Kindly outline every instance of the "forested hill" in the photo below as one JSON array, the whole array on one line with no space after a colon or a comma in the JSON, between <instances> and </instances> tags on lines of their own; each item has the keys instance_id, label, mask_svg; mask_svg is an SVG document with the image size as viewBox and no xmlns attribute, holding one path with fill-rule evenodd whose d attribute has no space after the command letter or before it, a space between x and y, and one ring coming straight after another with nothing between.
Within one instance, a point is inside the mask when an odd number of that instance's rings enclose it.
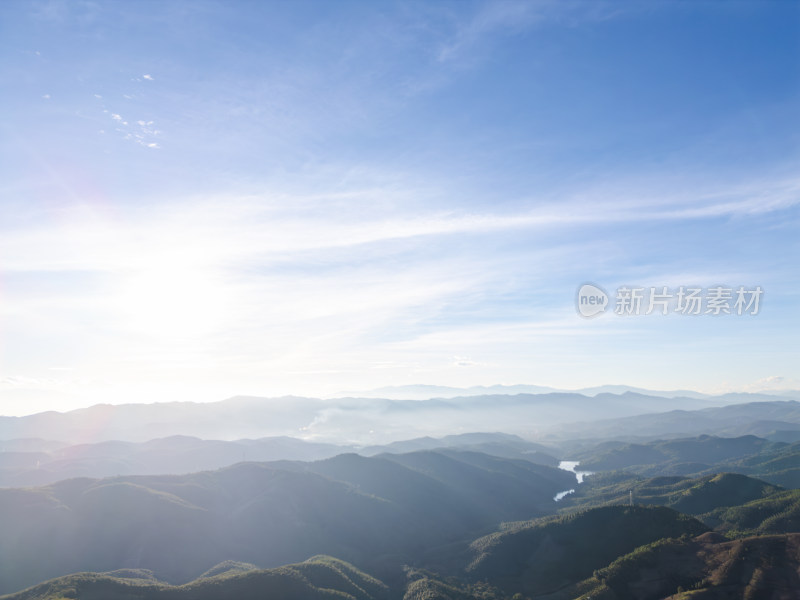
<instances>
[{"instance_id":1,"label":"forested hill","mask_svg":"<svg viewBox=\"0 0 800 600\"><path fill-rule=\"evenodd\" d=\"M504 520L514 520L552 513L554 494L575 484L572 473L522 460L506 459L470 452L425 452L369 457L348 454L317 462L243 463L224 469L181 476L152 476L67 480L41 488L0 489L0 592L11 592L46 579L79 571L108 571L124 567L151 569L159 578L174 583L187 582L217 563L231 559L270 567L300 561L317 554L329 554L364 566L379 567L389 560L397 566L434 547L468 540Z\"/></svg>"}]
</instances>

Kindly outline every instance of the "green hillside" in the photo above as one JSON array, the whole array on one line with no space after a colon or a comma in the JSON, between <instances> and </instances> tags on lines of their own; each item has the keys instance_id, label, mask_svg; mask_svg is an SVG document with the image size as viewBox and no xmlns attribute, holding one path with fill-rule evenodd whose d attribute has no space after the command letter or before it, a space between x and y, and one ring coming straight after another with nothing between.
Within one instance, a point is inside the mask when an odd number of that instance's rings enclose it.
<instances>
[{"instance_id":1,"label":"green hillside","mask_svg":"<svg viewBox=\"0 0 800 600\"><path fill-rule=\"evenodd\" d=\"M439 547L461 546L505 520L517 520L553 513L555 493L574 484L573 474L524 461L448 451L447 455L428 451L411 454L366 457L350 454L316 462L241 463L221 470L178 476L149 476L67 480L40 488L0 490L0 593L9 593L57 576L85 571L105 572L123 568L151 570L159 580L182 584L226 560L272 567L298 562L317 554L333 555L373 571L380 576Z\"/></svg>"},{"instance_id":2,"label":"green hillside","mask_svg":"<svg viewBox=\"0 0 800 600\"><path fill-rule=\"evenodd\" d=\"M217 600L224 598L237 598L241 600L260 600L264 598L279 598L283 600L382 600L388 597L388 589L384 584L343 561L319 555L302 563L271 569L259 569L241 570L222 565L217 575L203 577L181 586L172 586L164 583L144 581L140 578L123 577L121 573L81 573L58 578L12 595L2 596L2 600L61 600L71 598L86 600Z\"/></svg>"},{"instance_id":3,"label":"green hillside","mask_svg":"<svg viewBox=\"0 0 800 600\"><path fill-rule=\"evenodd\" d=\"M698 437L656 441L645 444L610 444L602 445L581 457L581 467L590 470L614 470L636 465L695 463L715 464L753 455L773 448L777 444L752 435L730 438L703 435ZM602 450L610 445L608 450Z\"/></svg>"},{"instance_id":4,"label":"green hillside","mask_svg":"<svg viewBox=\"0 0 800 600\"><path fill-rule=\"evenodd\" d=\"M520 592L524 594L554 590L590 576L594 570L605 566L618 557L632 551L639 546L665 538L697 535L709 530L706 526L694 519L664 507L610 506L592 509L566 516L509 525L505 529L479 539L472 543L474 558L467 570L470 580L488 580L509 593Z\"/></svg>"},{"instance_id":5,"label":"green hillside","mask_svg":"<svg viewBox=\"0 0 800 600\"><path fill-rule=\"evenodd\" d=\"M746 535L800 532L800 490L789 490L775 493L765 498L749 502L739 506L716 509L701 517L704 522L720 531L725 532L729 535Z\"/></svg>"},{"instance_id":6,"label":"green hillside","mask_svg":"<svg viewBox=\"0 0 800 600\"><path fill-rule=\"evenodd\" d=\"M623 470L646 477L663 476L698 476L725 471L749 475L783 487L800 487L800 442L790 443L776 442L750 435L731 438L703 435L698 437L655 441L644 444L607 442L582 450L575 455L575 459L580 461L580 469L590 471L602 471Z\"/></svg>"},{"instance_id":7,"label":"green hillside","mask_svg":"<svg viewBox=\"0 0 800 600\"><path fill-rule=\"evenodd\" d=\"M794 534L754 537L731 541L722 541L710 533L692 540L663 540L637 549L633 552L616 560L607 567L596 571L592 577L571 588L549 597L549 600L647 600L667 599L672 600L795 599L800 588L800 535Z\"/></svg>"},{"instance_id":8,"label":"green hillside","mask_svg":"<svg viewBox=\"0 0 800 600\"><path fill-rule=\"evenodd\" d=\"M633 500L638 504L652 504L666 506L687 514L698 515L723 507L735 506L768 497L784 489L741 474L723 473L696 478L680 477L658 477L646 479L634 475L618 472L596 474L586 479L584 484L563 500L562 511L568 511L574 508L628 503L632 493Z\"/></svg>"},{"instance_id":9,"label":"green hillside","mask_svg":"<svg viewBox=\"0 0 800 600\"><path fill-rule=\"evenodd\" d=\"M181 476L152 476L65 480L42 488L0 489L0 586L11 594L2 600L46 599L115 600L219 600L226 598L433 600L572 600L579 597L627 600L721 598L760 598L764 589L798 589L800 521L800 490L783 488L740 473L713 473L697 477L671 476L645 477L629 471L599 472L577 486L573 474L534 463L457 449L368 456L347 454L315 462L242 463L224 469ZM781 445L769 461L781 469L794 468L779 452L793 452L791 445ZM709 451L728 453L731 446L706 439L692 441ZM555 504L554 492L575 486L576 492ZM757 439L735 442L734 447L764 445ZM611 444L606 450L618 450L626 444ZM740 461L759 462L747 454Z\"/></svg>"}]
</instances>

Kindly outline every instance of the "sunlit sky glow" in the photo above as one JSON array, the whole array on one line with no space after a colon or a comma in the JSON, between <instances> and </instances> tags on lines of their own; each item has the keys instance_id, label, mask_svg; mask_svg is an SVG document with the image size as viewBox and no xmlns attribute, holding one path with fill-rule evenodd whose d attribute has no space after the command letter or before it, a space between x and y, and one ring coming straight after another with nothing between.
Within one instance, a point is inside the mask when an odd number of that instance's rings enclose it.
<instances>
[{"instance_id":1,"label":"sunlit sky glow","mask_svg":"<svg viewBox=\"0 0 800 600\"><path fill-rule=\"evenodd\" d=\"M237 394L333 395L340 391L415 383L461 386L522 382L569 389L615 382L658 389L690 388L708 392L800 389L800 171L798 163L800 88L800 2L418 2L6 1L0 11L0 414L23 414L110 402L222 399ZM753 316L658 316L581 318L575 311L575 290L587 280L604 286L759 285L765 290L760 314Z\"/></svg>"}]
</instances>

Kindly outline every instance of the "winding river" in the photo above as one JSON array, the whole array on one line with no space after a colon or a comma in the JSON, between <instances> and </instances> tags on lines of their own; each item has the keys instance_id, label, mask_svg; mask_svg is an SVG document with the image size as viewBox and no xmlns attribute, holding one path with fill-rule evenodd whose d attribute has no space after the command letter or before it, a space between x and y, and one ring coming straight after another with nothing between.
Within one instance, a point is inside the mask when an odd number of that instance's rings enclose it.
<instances>
[{"instance_id":1,"label":"winding river","mask_svg":"<svg viewBox=\"0 0 800 600\"><path fill-rule=\"evenodd\" d=\"M575 469L579 466L579 461L560 461L558 468L574 473L578 484L582 483L585 476L591 475L594 472L586 471L578 471ZM554 496L554 500L557 502L569 494L574 493L575 489L571 489L560 492Z\"/></svg>"}]
</instances>

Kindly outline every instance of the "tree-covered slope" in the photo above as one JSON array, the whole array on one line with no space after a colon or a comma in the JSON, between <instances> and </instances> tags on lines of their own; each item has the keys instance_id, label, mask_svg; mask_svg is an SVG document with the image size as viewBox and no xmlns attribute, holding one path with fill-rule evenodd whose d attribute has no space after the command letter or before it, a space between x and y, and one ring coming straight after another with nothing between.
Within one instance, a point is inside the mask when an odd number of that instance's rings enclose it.
<instances>
[{"instance_id":1,"label":"tree-covered slope","mask_svg":"<svg viewBox=\"0 0 800 600\"><path fill-rule=\"evenodd\" d=\"M661 539L700 534L708 530L706 526L692 518L665 507L609 506L584 511L565 516L509 525L505 529L479 539L471 545L475 557L466 570L472 580L488 580L507 592L538 593L555 590L590 576L594 570L605 566L618 557L632 551L638 547Z\"/></svg>"},{"instance_id":2,"label":"tree-covered slope","mask_svg":"<svg viewBox=\"0 0 800 600\"><path fill-rule=\"evenodd\" d=\"M643 444L614 442L605 442L577 453L575 459L580 461L580 470L595 471L624 470L647 477L662 476L697 476L726 471L749 475L785 487L800 487L800 443L776 442L750 435L731 438L703 435L698 437L655 441Z\"/></svg>"},{"instance_id":3,"label":"tree-covered slope","mask_svg":"<svg viewBox=\"0 0 800 600\"><path fill-rule=\"evenodd\" d=\"M633 552L614 561L607 567L597 570L592 577L553 596L549 600L684 600L797 600L800 587L800 534L790 534L755 537L726 541L712 533L694 539L664 540L638 548Z\"/></svg>"},{"instance_id":4,"label":"tree-covered slope","mask_svg":"<svg viewBox=\"0 0 800 600\"><path fill-rule=\"evenodd\" d=\"M572 474L548 467L470 453L461 458L427 451L406 456L364 457L348 454L315 463L243 463L220 470L180 476L149 476L100 479L71 479L40 488L0 490L0 593L12 592L52 577L82 571L104 572L122 568L151 570L158 578L174 583L187 582L222 561L230 560L270 567L299 561L316 554L333 555L362 566L390 565L393 570L436 547L467 542L502 521L543 515L554 510L553 494L573 484ZM502 493L503 501L492 501L492 490Z\"/></svg>"},{"instance_id":5,"label":"tree-covered slope","mask_svg":"<svg viewBox=\"0 0 800 600\"><path fill-rule=\"evenodd\" d=\"M619 472L593 474L572 494L564 498L561 510L568 511L576 508L627 503L632 498L637 504L652 504L666 506L687 514L698 515L723 507L735 506L768 497L784 489L754 478L738 474L722 473L695 478L673 476L667 477L646 478Z\"/></svg>"},{"instance_id":6,"label":"tree-covered slope","mask_svg":"<svg viewBox=\"0 0 800 600\"><path fill-rule=\"evenodd\" d=\"M158 581L149 581L136 577L127 577L122 573L79 573L58 578L11 595L3 596L2 600L61 600L67 598L90 600L218 600L225 598L237 598L241 600L261 600L265 598L279 598L283 600L385 600L388 596L388 588L381 582L345 562L326 556L318 556L301 563L270 569L232 569L223 566L216 575L208 575L180 586L174 586Z\"/></svg>"},{"instance_id":7,"label":"tree-covered slope","mask_svg":"<svg viewBox=\"0 0 800 600\"><path fill-rule=\"evenodd\" d=\"M705 523L730 536L800 532L800 490L788 490L774 493L764 498L745 503L743 505L716 509L700 517Z\"/></svg>"}]
</instances>

